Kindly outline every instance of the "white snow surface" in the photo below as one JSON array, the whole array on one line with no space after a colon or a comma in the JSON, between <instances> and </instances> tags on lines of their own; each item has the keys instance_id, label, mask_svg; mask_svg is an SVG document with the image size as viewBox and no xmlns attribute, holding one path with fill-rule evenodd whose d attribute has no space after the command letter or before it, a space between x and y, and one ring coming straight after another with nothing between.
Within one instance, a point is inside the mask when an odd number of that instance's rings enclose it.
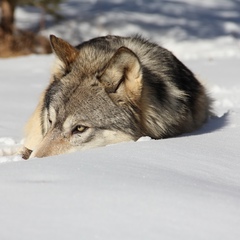
<instances>
[{"instance_id":1,"label":"white snow surface","mask_svg":"<svg viewBox=\"0 0 240 240\"><path fill-rule=\"evenodd\" d=\"M61 12L66 13L67 19L55 26L50 22L44 34L53 33L75 43L79 37L81 41L95 36L112 33L123 35L138 33L163 45L176 54L201 80L209 90L209 94L215 99L213 107L216 115L198 131L174 138L159 140L152 140L148 137L142 138L138 141L118 144L75 153L25 161L19 156L13 154L21 143L23 136L23 126L36 105L41 91L46 87L50 74L53 55L41 56L34 55L9 59L0 59L0 240L80 239L85 240L98 239L125 240L169 240L235 240L240 239L240 81L240 40L240 6L238 1L218 0L199 1L195 0L169 1L130 1L124 0L106 1L96 1L69 1L61 5ZM38 13L32 10L19 8L17 17L20 26L25 26L39 17Z\"/></svg>"}]
</instances>

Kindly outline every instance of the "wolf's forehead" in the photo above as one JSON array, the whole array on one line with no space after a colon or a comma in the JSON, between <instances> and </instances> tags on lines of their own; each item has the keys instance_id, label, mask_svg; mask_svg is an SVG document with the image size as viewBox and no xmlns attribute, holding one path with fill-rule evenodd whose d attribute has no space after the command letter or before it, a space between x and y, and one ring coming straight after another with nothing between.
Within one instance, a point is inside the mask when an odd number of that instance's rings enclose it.
<instances>
[{"instance_id":1,"label":"wolf's forehead","mask_svg":"<svg viewBox=\"0 0 240 240\"><path fill-rule=\"evenodd\" d=\"M50 89L46 95L45 106L51 116L53 111L57 122L65 123L65 126L70 126L74 124L82 124L87 123L87 125L98 127L112 126L119 121L124 123L124 115L123 111L114 104L105 91L100 85L94 86L84 86L80 85L78 86L66 87L63 83L59 82L52 85L52 89Z\"/></svg>"},{"instance_id":2,"label":"wolf's forehead","mask_svg":"<svg viewBox=\"0 0 240 240\"><path fill-rule=\"evenodd\" d=\"M45 107L49 109L50 105L57 111L63 111L68 114L72 114L76 112L86 112L84 113L90 112L94 109L98 109L105 106L108 104L113 105L100 83L97 82L97 80L85 79L85 83L77 82L73 81L68 83L60 81L53 82L46 92L45 99Z\"/></svg>"},{"instance_id":3,"label":"wolf's forehead","mask_svg":"<svg viewBox=\"0 0 240 240\"><path fill-rule=\"evenodd\" d=\"M89 83L84 84L80 81L76 81L72 80L72 82L66 82L61 80L57 80L53 82L52 82L48 89L47 89L45 97L45 103L47 108L51 104L56 105L60 105L64 104L63 106L67 104L67 103L80 102L81 100L90 98L94 91ZM95 88L95 92L99 92L99 88L97 91ZM88 81L91 82L91 80Z\"/></svg>"}]
</instances>

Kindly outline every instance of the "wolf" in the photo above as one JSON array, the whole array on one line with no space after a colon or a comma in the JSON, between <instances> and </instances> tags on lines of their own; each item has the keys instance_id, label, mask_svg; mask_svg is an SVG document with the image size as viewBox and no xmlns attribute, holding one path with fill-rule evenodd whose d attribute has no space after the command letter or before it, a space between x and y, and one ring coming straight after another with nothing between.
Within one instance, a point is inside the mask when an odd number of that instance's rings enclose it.
<instances>
[{"instance_id":1,"label":"wolf","mask_svg":"<svg viewBox=\"0 0 240 240\"><path fill-rule=\"evenodd\" d=\"M160 139L174 137L184 133L188 133L201 127L207 120L211 112L211 101L206 89L189 69L168 50L139 36L123 37L110 35L96 38L84 42L75 47L58 37L51 35L50 42L56 58L49 84L42 94L39 102L33 114L26 125L26 131L24 145L22 151L22 157L26 159L34 157L44 157L93 148L125 141L135 141L143 136L148 136L154 139Z\"/></svg>"}]
</instances>

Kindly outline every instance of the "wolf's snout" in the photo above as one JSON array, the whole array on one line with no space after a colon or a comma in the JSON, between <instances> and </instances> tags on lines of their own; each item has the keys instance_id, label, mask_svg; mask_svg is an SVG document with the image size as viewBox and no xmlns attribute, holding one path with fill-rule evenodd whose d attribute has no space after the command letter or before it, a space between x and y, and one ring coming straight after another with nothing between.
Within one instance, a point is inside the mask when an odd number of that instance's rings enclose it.
<instances>
[{"instance_id":1,"label":"wolf's snout","mask_svg":"<svg viewBox=\"0 0 240 240\"><path fill-rule=\"evenodd\" d=\"M67 152L70 147L69 141L61 135L61 132L55 129L47 133L47 134L37 148L33 150L30 156L30 158L36 157L40 158L49 156L63 154L61 153Z\"/></svg>"}]
</instances>

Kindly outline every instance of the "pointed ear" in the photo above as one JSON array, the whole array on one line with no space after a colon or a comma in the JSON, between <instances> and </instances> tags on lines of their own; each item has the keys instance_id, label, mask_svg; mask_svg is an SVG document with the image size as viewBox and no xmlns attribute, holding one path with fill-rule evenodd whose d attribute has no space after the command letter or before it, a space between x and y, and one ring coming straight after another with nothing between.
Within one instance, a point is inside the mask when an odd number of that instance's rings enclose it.
<instances>
[{"instance_id":1,"label":"pointed ear","mask_svg":"<svg viewBox=\"0 0 240 240\"><path fill-rule=\"evenodd\" d=\"M53 35L50 35L50 42L53 50L57 57L64 63L67 69L76 58L78 54L79 53L77 49L72 46L68 43L61 39Z\"/></svg>"},{"instance_id":2,"label":"pointed ear","mask_svg":"<svg viewBox=\"0 0 240 240\"><path fill-rule=\"evenodd\" d=\"M116 93L123 101L127 97L132 101L136 103L140 98L142 90L142 72L141 65L137 56L129 49L125 47L120 47L114 55L110 60L108 64L104 70L100 78L100 82L104 85L106 92L110 93Z\"/></svg>"}]
</instances>

